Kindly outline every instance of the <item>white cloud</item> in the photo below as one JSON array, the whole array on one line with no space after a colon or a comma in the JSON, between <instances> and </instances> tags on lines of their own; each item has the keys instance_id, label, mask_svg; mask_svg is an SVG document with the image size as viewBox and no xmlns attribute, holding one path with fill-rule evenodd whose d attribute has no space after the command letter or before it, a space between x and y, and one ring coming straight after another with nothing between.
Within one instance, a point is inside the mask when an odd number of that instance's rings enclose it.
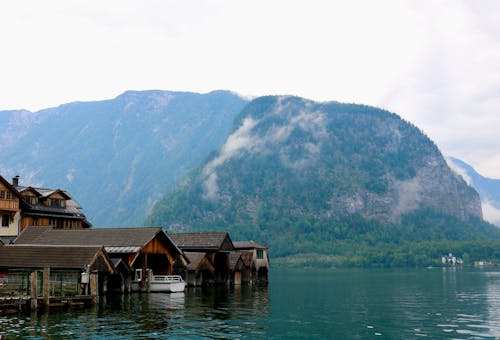
<instances>
[{"instance_id":1,"label":"white cloud","mask_svg":"<svg viewBox=\"0 0 500 340\"><path fill-rule=\"evenodd\" d=\"M470 176L468 175L467 171L458 165L452 160L448 158L446 158L447 163L450 168L457 174L462 177L467 184L471 186L472 186L472 180Z\"/></svg>"},{"instance_id":2,"label":"white cloud","mask_svg":"<svg viewBox=\"0 0 500 340\"><path fill-rule=\"evenodd\" d=\"M500 209L496 207L490 202L482 202L483 218L487 221L500 227Z\"/></svg>"},{"instance_id":3,"label":"white cloud","mask_svg":"<svg viewBox=\"0 0 500 340\"><path fill-rule=\"evenodd\" d=\"M271 116L282 116L286 117L285 122L289 124L272 126L264 135L256 135L253 130L261 121L249 117L245 118L241 126L232 134L228 138L226 142L222 147L218 156L208 163L204 168L202 172L204 179L203 186L205 199L216 199L218 193L217 176L217 168L232 158L240 157L243 151L264 153L269 145L275 146L276 144L285 142L292 132L297 128L310 132L316 143L306 142L302 147L308 152L306 158L290 161L286 151L287 147L286 142L282 149L281 160L286 166L297 168L304 166L310 161L310 157L313 157L320 152L320 147L319 143L327 136L326 123L326 117L324 112L312 110L312 106L310 102L301 103L297 106L292 103L283 101L287 97L282 97L278 99L277 104L266 113L266 117Z\"/></svg>"}]
</instances>

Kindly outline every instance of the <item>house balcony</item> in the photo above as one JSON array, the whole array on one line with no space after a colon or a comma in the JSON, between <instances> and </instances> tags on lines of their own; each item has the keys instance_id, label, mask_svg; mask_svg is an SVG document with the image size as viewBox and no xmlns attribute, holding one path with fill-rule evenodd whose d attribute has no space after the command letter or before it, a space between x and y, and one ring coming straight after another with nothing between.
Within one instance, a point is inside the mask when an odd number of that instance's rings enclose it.
<instances>
[{"instance_id":1,"label":"house balcony","mask_svg":"<svg viewBox=\"0 0 500 340\"><path fill-rule=\"evenodd\" d=\"M19 201L17 200L0 200L0 210L7 211L18 211L19 209Z\"/></svg>"}]
</instances>

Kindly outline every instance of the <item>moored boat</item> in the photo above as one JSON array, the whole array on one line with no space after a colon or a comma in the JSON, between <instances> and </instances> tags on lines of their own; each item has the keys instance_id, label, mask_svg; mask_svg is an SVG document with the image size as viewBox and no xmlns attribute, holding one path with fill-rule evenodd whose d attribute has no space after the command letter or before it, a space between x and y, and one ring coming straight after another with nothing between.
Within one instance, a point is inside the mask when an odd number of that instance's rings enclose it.
<instances>
[{"instance_id":1,"label":"moored boat","mask_svg":"<svg viewBox=\"0 0 500 340\"><path fill-rule=\"evenodd\" d=\"M135 273L135 276L132 282L132 291L157 292L167 292L171 293L178 292L183 292L186 284L180 275L154 275L150 273L143 278L142 271L143 270L137 269Z\"/></svg>"}]
</instances>

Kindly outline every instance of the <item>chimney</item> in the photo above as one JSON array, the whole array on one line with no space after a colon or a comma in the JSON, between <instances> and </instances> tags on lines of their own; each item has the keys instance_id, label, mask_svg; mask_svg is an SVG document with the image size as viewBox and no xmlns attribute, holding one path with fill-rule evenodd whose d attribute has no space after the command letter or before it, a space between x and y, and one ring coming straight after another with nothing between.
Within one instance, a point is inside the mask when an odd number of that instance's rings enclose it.
<instances>
[{"instance_id":1,"label":"chimney","mask_svg":"<svg viewBox=\"0 0 500 340\"><path fill-rule=\"evenodd\" d=\"M12 185L15 187L19 186L19 175L15 176L12 180Z\"/></svg>"}]
</instances>

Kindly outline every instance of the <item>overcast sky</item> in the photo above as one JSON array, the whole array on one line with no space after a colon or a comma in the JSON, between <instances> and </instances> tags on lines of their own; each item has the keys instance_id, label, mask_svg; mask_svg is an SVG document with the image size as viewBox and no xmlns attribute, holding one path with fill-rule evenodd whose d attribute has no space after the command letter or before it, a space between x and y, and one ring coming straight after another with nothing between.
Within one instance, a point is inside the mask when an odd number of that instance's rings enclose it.
<instances>
[{"instance_id":1,"label":"overcast sky","mask_svg":"<svg viewBox=\"0 0 500 340\"><path fill-rule=\"evenodd\" d=\"M142 1L0 0L0 110L25 108L33 111L73 101L91 101L112 98L127 90L155 89L206 92L217 89L228 89L246 96L273 94L292 94L322 101L334 100L372 105L393 111L422 129L448 155L463 159L487 177L500 178L500 26L500 0L384 1L313 1L232 0L222 1Z\"/></svg>"}]
</instances>

